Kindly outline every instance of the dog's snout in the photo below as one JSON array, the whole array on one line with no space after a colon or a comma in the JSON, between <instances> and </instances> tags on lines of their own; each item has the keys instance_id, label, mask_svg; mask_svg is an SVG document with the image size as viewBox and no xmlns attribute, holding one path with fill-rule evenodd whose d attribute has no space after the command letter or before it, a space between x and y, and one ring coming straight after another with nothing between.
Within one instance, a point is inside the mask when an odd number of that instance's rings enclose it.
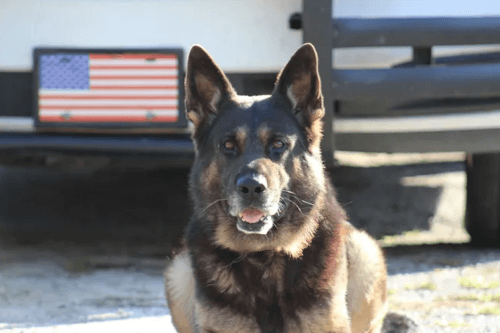
<instances>
[{"instance_id":1,"label":"dog's snout","mask_svg":"<svg viewBox=\"0 0 500 333\"><path fill-rule=\"evenodd\" d=\"M247 197L258 197L266 190L267 186L267 182L265 177L259 175L249 174L245 174L238 177L236 183L238 191L242 196Z\"/></svg>"}]
</instances>

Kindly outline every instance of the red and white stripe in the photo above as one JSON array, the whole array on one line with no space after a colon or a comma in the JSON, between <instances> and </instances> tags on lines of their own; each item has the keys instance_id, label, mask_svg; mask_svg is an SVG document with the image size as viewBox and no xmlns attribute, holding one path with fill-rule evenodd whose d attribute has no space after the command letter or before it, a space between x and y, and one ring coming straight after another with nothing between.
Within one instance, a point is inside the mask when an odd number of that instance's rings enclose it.
<instances>
[{"instance_id":1,"label":"red and white stripe","mask_svg":"<svg viewBox=\"0 0 500 333\"><path fill-rule=\"evenodd\" d=\"M178 60L175 55L159 54L125 54L121 55L103 54L89 54L89 70L90 90L44 89L39 89L39 117L42 122L174 122L178 120Z\"/></svg>"}]
</instances>

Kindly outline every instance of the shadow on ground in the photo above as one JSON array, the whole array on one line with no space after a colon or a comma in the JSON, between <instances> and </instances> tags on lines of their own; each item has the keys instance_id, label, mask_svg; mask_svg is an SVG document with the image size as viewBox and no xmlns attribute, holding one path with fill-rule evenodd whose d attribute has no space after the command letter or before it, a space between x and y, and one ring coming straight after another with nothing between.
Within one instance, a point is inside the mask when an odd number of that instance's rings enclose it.
<instances>
[{"instance_id":1,"label":"shadow on ground","mask_svg":"<svg viewBox=\"0 0 500 333\"><path fill-rule=\"evenodd\" d=\"M480 264L487 264L493 262L497 262L500 257L500 249L496 248L482 247L477 247L467 244L421 244L417 245L400 245L383 249L387 260L388 275L401 274L426 273L441 269L458 267L473 266Z\"/></svg>"},{"instance_id":2,"label":"shadow on ground","mask_svg":"<svg viewBox=\"0 0 500 333\"><path fill-rule=\"evenodd\" d=\"M331 172L332 179L338 191L339 201L346 209L353 224L359 228L363 229L378 238L385 235L398 235L410 230L430 230L432 221L436 213L440 198L443 190L442 186L436 185L430 186L425 183L408 185L403 182L404 178L429 176L457 172L464 172L464 165L460 162L446 162L403 165L394 165L374 167L356 167L340 166Z\"/></svg>"},{"instance_id":3,"label":"shadow on ground","mask_svg":"<svg viewBox=\"0 0 500 333\"><path fill-rule=\"evenodd\" d=\"M134 244L146 244L160 246L168 253L172 241L180 235L189 216L190 206L187 193L188 169L173 169L143 172L132 171L126 172L113 171L75 174L54 172L40 169L4 169L0 176L1 185L0 192L0 242L11 242L19 244L33 244L64 241L77 244L98 245L105 241L108 247L121 247Z\"/></svg>"},{"instance_id":4,"label":"shadow on ground","mask_svg":"<svg viewBox=\"0 0 500 333\"><path fill-rule=\"evenodd\" d=\"M101 247L107 250L138 244L154 247L159 256L169 253L172 242L181 235L190 215L190 204L187 193L188 169L168 169L152 171L104 171L92 173L62 173L41 169L6 168L0 171L0 244L36 244L56 242L66 242ZM338 167L332 171L332 178L339 192L339 200L346 208L353 224L378 237L399 234L415 229L428 230L442 191L440 186L410 185L401 183L403 178L463 171L462 162L383 166L379 167Z\"/></svg>"}]
</instances>

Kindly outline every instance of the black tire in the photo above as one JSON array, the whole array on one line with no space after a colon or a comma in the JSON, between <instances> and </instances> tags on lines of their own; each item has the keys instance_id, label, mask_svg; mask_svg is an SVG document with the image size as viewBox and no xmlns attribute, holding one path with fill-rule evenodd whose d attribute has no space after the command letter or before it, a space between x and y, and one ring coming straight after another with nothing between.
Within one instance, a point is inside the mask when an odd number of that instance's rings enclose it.
<instances>
[{"instance_id":1,"label":"black tire","mask_svg":"<svg viewBox=\"0 0 500 333\"><path fill-rule=\"evenodd\" d=\"M489 154L468 154L466 163L467 177L466 223L466 228L471 238L471 244L478 246L493 246L500 247L500 154Z\"/></svg>"}]
</instances>

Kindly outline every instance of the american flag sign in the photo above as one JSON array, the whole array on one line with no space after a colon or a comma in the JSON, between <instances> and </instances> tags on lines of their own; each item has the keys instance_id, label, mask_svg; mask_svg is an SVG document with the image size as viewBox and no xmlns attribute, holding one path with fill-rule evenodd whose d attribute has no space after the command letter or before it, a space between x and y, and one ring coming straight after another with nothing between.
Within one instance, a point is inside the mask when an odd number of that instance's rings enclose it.
<instances>
[{"instance_id":1,"label":"american flag sign","mask_svg":"<svg viewBox=\"0 0 500 333\"><path fill-rule=\"evenodd\" d=\"M41 123L59 122L102 123L116 122L123 123L171 123L178 121L178 76L179 70L178 58L175 54L139 53L126 54L100 53L88 54L55 53L40 55L39 62L38 116Z\"/></svg>"}]
</instances>

